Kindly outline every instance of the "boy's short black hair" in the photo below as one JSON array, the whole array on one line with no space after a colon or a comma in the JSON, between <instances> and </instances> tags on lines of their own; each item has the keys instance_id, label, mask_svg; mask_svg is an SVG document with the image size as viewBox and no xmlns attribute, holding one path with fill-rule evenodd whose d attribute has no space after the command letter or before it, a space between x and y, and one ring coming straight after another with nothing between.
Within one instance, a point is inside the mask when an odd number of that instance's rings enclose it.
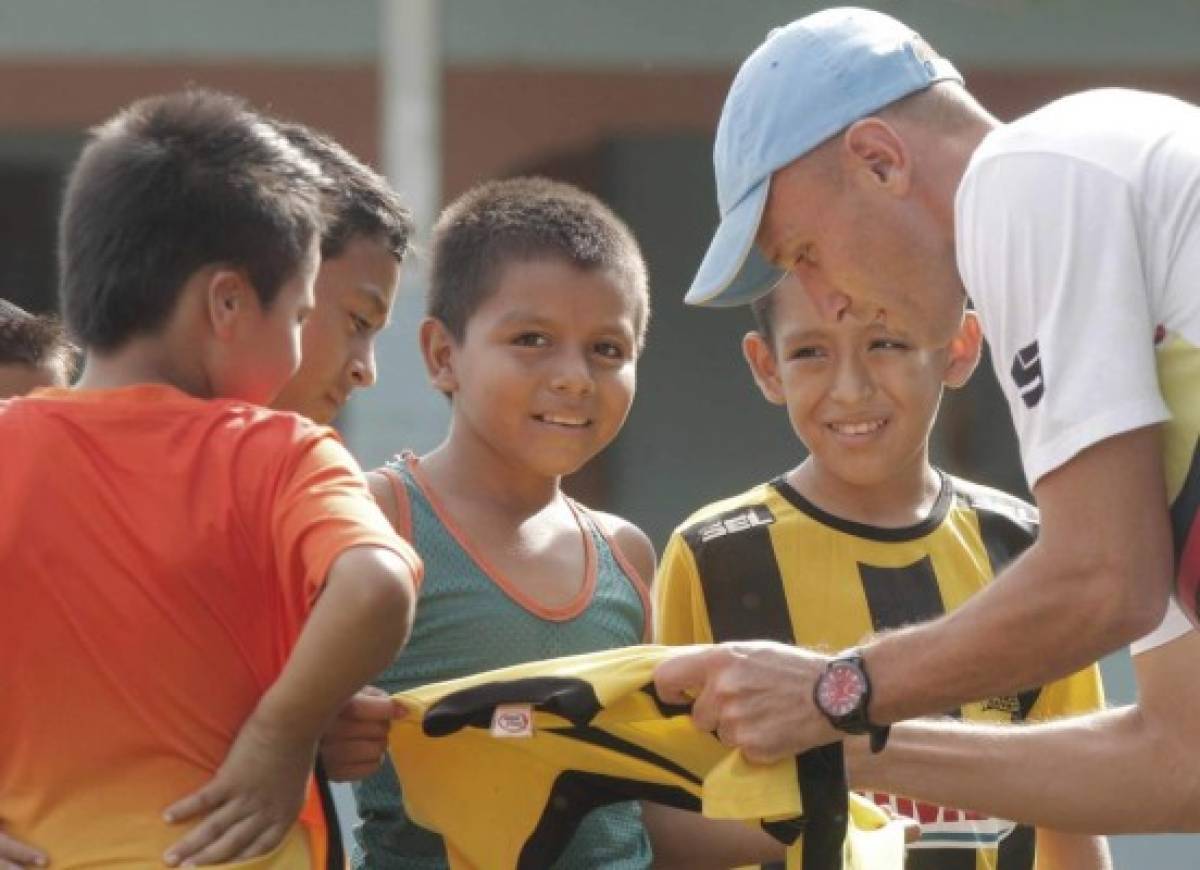
<instances>
[{"instance_id":1,"label":"boy's short black hair","mask_svg":"<svg viewBox=\"0 0 1200 870\"><path fill-rule=\"evenodd\" d=\"M244 269L263 306L270 306L282 285L297 272L323 224L320 186L325 182L318 167L240 99L211 91L193 90L139 100L96 128L69 178L61 217L59 237L60 291L68 327L83 346L107 352L138 334L154 333L169 318L185 280L202 266L217 263Z\"/></svg>"},{"instance_id":2,"label":"boy's short black hair","mask_svg":"<svg viewBox=\"0 0 1200 870\"><path fill-rule=\"evenodd\" d=\"M433 231L431 276L426 313L442 322L456 341L464 338L468 321L494 290L502 270L510 262L555 257L582 269L610 271L619 283L638 296L641 308L635 334L640 347L650 315L646 267L634 236L625 224L597 198L569 184L538 177L523 177L482 183L461 196L443 211Z\"/></svg>"},{"instance_id":3,"label":"boy's short black hair","mask_svg":"<svg viewBox=\"0 0 1200 870\"><path fill-rule=\"evenodd\" d=\"M275 125L291 144L317 163L329 182L324 189L326 221L321 244L321 256L326 259L337 258L354 237L364 237L379 240L399 263L405 257L413 230L411 214L384 178L360 161L333 139L300 123L276 120Z\"/></svg>"},{"instance_id":4,"label":"boy's short black hair","mask_svg":"<svg viewBox=\"0 0 1200 870\"><path fill-rule=\"evenodd\" d=\"M46 315L34 315L8 300L0 299L0 364L19 364L34 368L57 367L63 374L65 379L69 379L73 372L78 351L67 338L64 328L57 318Z\"/></svg>"}]
</instances>

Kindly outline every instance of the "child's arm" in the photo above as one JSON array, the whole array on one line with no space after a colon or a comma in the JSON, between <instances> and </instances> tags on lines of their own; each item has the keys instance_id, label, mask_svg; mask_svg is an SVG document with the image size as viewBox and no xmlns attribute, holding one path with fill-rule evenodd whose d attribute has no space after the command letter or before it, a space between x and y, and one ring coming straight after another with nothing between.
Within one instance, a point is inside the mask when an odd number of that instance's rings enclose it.
<instances>
[{"instance_id":1,"label":"child's arm","mask_svg":"<svg viewBox=\"0 0 1200 870\"><path fill-rule=\"evenodd\" d=\"M324 769L331 781L357 781L374 773L382 762L387 750L387 737L392 720L403 714L403 708L389 701L386 691L367 685L346 703L321 738L319 750ZM372 496L394 531L404 537L408 531L399 520L399 513L391 481L383 470L366 472L365 477Z\"/></svg>"},{"instance_id":2,"label":"child's arm","mask_svg":"<svg viewBox=\"0 0 1200 870\"><path fill-rule=\"evenodd\" d=\"M334 561L323 589L284 669L243 726L218 772L204 787L168 808L166 818L173 823L202 817L201 823L168 850L163 859L171 866L236 860L263 855L278 844L295 822L303 802L306 782L312 770L317 740L338 709L360 687L384 668L406 641L413 614L414 578L406 561L384 547L360 546L343 551Z\"/></svg>"},{"instance_id":3,"label":"child's arm","mask_svg":"<svg viewBox=\"0 0 1200 870\"><path fill-rule=\"evenodd\" d=\"M0 833L0 870L25 870L29 868L47 866L47 856L42 852Z\"/></svg>"}]
</instances>

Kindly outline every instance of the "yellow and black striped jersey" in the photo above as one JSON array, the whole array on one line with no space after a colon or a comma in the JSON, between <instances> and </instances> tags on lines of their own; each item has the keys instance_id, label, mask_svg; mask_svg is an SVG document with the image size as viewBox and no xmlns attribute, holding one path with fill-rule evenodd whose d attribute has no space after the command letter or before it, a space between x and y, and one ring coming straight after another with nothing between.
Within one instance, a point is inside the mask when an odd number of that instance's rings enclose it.
<instances>
[{"instance_id":1,"label":"yellow and black striped jersey","mask_svg":"<svg viewBox=\"0 0 1200 870\"><path fill-rule=\"evenodd\" d=\"M906 528L880 528L844 520L818 508L781 477L698 511L674 532L663 556L655 586L656 641L672 645L744 639L769 639L832 652L856 645L872 633L928 620L959 607L1034 540L1038 521L1035 509L1012 496L945 475L935 506L924 520ZM872 796L922 823L922 840L910 847L910 870L1032 870L1034 855L1034 830L1013 823L883 795ZM1094 666L1057 682L1018 695L990 698L947 713L975 722L1010 722L1052 718L1097 709L1103 696L1098 669Z\"/></svg>"},{"instance_id":2,"label":"yellow and black striped jersey","mask_svg":"<svg viewBox=\"0 0 1200 870\"><path fill-rule=\"evenodd\" d=\"M663 704L654 690L653 669L672 651L660 646L635 646L514 666L395 694L409 714L393 724L389 741L409 818L443 836L451 868L511 868L537 870L553 866L586 812L617 801L646 800L703 813L711 818L740 819L757 824L781 842L789 845L787 867L810 870L902 870L904 858L903 831L876 806L847 792L840 743L820 748L769 766L755 766L691 723L688 706Z\"/></svg>"}]
</instances>

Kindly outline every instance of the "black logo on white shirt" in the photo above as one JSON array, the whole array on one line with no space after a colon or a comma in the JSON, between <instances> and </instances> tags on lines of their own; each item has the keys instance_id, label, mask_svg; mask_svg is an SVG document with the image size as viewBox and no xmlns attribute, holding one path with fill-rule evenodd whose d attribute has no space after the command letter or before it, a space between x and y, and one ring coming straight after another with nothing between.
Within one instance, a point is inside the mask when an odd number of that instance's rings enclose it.
<instances>
[{"instance_id":1,"label":"black logo on white shirt","mask_svg":"<svg viewBox=\"0 0 1200 870\"><path fill-rule=\"evenodd\" d=\"M1011 375L1017 387L1022 400L1028 408L1032 408L1038 404L1044 393L1044 385L1039 345L1036 340L1018 351L1013 360L1011 371Z\"/></svg>"}]
</instances>

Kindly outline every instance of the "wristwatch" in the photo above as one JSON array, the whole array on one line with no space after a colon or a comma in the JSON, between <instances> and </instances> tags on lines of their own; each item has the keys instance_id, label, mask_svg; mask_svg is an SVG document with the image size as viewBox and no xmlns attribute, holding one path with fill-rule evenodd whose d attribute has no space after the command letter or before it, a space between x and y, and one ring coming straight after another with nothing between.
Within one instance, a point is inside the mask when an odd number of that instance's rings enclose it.
<instances>
[{"instance_id":1,"label":"wristwatch","mask_svg":"<svg viewBox=\"0 0 1200 870\"><path fill-rule=\"evenodd\" d=\"M871 683L866 671L863 656L855 650L831 660L814 685L814 703L835 729L854 735L870 734L870 750L876 754L884 748L890 731L889 726L878 726L870 722L867 710L871 697Z\"/></svg>"}]
</instances>

